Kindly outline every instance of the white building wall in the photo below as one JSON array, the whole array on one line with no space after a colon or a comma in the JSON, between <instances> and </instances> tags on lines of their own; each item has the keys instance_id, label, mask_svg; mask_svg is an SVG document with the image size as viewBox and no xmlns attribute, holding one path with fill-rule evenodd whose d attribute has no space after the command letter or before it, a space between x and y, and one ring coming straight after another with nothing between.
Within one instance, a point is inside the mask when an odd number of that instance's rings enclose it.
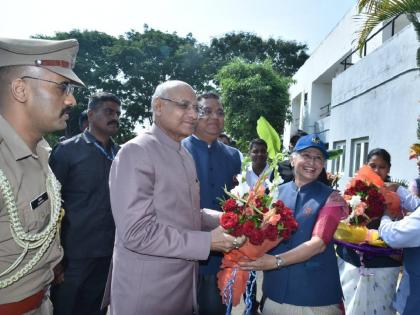
<instances>
[{"instance_id":1,"label":"white building wall","mask_svg":"<svg viewBox=\"0 0 420 315\"><path fill-rule=\"evenodd\" d=\"M347 54L352 50L352 41L354 38L354 21L353 17L356 12L355 6L342 19L328 36L313 53L310 57L294 76L295 84L290 87L289 92L292 101L301 94L301 114L307 113L311 113L311 107L317 105L313 103L312 96L312 84L318 78L328 69L332 67ZM314 117L306 117L300 116L300 129L312 131L315 124ZM283 143L287 147L291 135L296 132L297 128L293 123L286 123L285 127ZM303 106L304 98L304 93L308 93L308 105L306 111Z\"/></svg>"},{"instance_id":2,"label":"white building wall","mask_svg":"<svg viewBox=\"0 0 420 315\"><path fill-rule=\"evenodd\" d=\"M291 98L300 93L305 89L309 90L313 82L324 73L324 72L352 50L352 42L355 37L354 30L355 30L354 17L356 11L354 7L347 13L334 29L312 54L294 76L296 83L290 89Z\"/></svg>"},{"instance_id":3,"label":"white building wall","mask_svg":"<svg viewBox=\"0 0 420 315\"><path fill-rule=\"evenodd\" d=\"M331 91L332 87L331 83L327 84L328 83L319 83L315 82L312 84L312 88L311 103L320 106L313 106L313 110L310 114L311 120L315 122L322 117L326 117L328 110L328 105L331 105L331 99L332 93Z\"/></svg>"},{"instance_id":4,"label":"white building wall","mask_svg":"<svg viewBox=\"0 0 420 315\"><path fill-rule=\"evenodd\" d=\"M408 152L410 144L416 142L417 117L420 112L420 74L416 64L416 52L418 45L415 33L412 26L408 26L366 57L334 79L332 89L332 105L330 123L329 143L346 140L346 162L344 176L340 182L341 186L346 183L351 175L351 139L363 137L369 137L369 150L378 147L384 148L390 152L392 160L391 176L409 180L417 176L416 162L408 161Z\"/></svg>"},{"instance_id":5,"label":"white building wall","mask_svg":"<svg viewBox=\"0 0 420 315\"><path fill-rule=\"evenodd\" d=\"M321 132L320 136L332 149L334 143L344 141L346 148L344 173L340 183L341 190L353 174L352 165L352 140L368 137L370 150L379 146L390 152L392 159L391 177L409 180L417 176L416 162L408 160L409 146L416 141L417 117L420 113L420 73L416 63L416 52L419 45L412 25L407 26L405 17L398 18L395 27L396 34L391 37L390 26L368 44L367 55L360 59L355 53L352 59L354 65L344 71L344 67L340 63L353 49L352 45L358 27L354 19L356 8L354 7L327 37L294 76L295 84L289 89L294 122L286 125L283 142L287 146L291 135L299 128L309 132ZM320 107L328 104L328 98L331 102L331 116L323 117ZM304 105L304 94L308 94L308 103ZM327 170L331 170L332 164L330 160L327 165ZM299 115L294 114L298 111Z\"/></svg>"}]
</instances>

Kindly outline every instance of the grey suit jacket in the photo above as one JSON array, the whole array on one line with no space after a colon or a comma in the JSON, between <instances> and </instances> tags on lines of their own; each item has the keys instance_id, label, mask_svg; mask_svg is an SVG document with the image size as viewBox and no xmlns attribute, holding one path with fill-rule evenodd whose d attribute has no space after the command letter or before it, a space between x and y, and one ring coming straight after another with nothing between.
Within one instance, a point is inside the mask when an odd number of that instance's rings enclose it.
<instances>
[{"instance_id":1,"label":"grey suit jacket","mask_svg":"<svg viewBox=\"0 0 420 315\"><path fill-rule=\"evenodd\" d=\"M116 232L110 290L111 315L136 315L140 314L157 315L174 314L181 315L192 314L196 306L196 287L197 261L207 259L210 250L211 238L210 233L201 231L202 225L199 203L199 185L193 159L180 143L171 139L158 126L153 125L149 131L136 137L123 146L116 157L111 168L110 183L111 206L116 225Z\"/></svg>"}]
</instances>

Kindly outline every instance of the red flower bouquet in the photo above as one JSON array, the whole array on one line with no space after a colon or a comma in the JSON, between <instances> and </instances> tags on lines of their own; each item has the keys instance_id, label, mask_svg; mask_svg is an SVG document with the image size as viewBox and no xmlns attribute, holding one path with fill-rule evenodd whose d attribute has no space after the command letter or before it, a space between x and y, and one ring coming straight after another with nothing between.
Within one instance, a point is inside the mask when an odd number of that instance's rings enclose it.
<instances>
[{"instance_id":1,"label":"red flower bouquet","mask_svg":"<svg viewBox=\"0 0 420 315\"><path fill-rule=\"evenodd\" d=\"M352 210L347 223L354 225L365 225L373 220L381 217L386 209L395 214L400 213L400 202L397 194L386 189L383 180L368 166L363 166L351 181L344 193L344 198L348 203Z\"/></svg>"},{"instance_id":2,"label":"red flower bouquet","mask_svg":"<svg viewBox=\"0 0 420 315\"><path fill-rule=\"evenodd\" d=\"M384 182L370 167L365 165L358 172L348 185L344 193L344 197L351 209L351 213L345 220L341 221L335 233L334 237L338 242L357 244L361 245L366 244L373 246L386 247L386 245L379 237L377 230L369 229L365 226L370 222L381 217L386 209L396 216L401 213L399 196L396 193L388 190L384 186Z\"/></svg>"},{"instance_id":3,"label":"red flower bouquet","mask_svg":"<svg viewBox=\"0 0 420 315\"><path fill-rule=\"evenodd\" d=\"M228 233L234 236L240 236L244 235L248 237L250 243L254 245L261 245L265 239L275 241L280 238L285 239L289 238L291 234L297 227L297 223L293 217L292 211L284 205L282 201L278 200L271 205L271 210L266 206L271 197L267 195L258 196L250 194L255 198L254 201L248 200L249 205L238 205L234 199L230 198L223 202L222 208L224 212L220 220L221 226L228 231ZM251 203L255 203L254 207L250 206Z\"/></svg>"},{"instance_id":4,"label":"red flower bouquet","mask_svg":"<svg viewBox=\"0 0 420 315\"><path fill-rule=\"evenodd\" d=\"M348 203L352 210L351 214L349 218L349 223L357 225L366 225L370 220L378 218L382 215L385 207L385 199L383 195L379 192L379 188L374 185L361 180L356 180L353 185L347 188L344 193L344 198Z\"/></svg>"},{"instance_id":5,"label":"red flower bouquet","mask_svg":"<svg viewBox=\"0 0 420 315\"><path fill-rule=\"evenodd\" d=\"M241 296L245 291L247 281L249 276L249 272L241 270L237 267L237 262L241 260L254 260L262 256L268 251L279 243L283 239L288 239L292 232L296 230L298 225L293 216L292 210L285 206L281 200L277 200L277 188L278 183L269 183L270 193L265 195L265 189L263 184L268 176L263 174L257 182L252 190L239 175L239 185L230 192L226 192L230 198L222 202L223 213L220 220L221 226L226 229L228 233L234 236L240 236L245 235L248 239L245 244L241 248L233 250L225 254L222 263L221 270L218 274L218 285L221 292L223 303L237 305L240 301Z\"/></svg>"}]
</instances>

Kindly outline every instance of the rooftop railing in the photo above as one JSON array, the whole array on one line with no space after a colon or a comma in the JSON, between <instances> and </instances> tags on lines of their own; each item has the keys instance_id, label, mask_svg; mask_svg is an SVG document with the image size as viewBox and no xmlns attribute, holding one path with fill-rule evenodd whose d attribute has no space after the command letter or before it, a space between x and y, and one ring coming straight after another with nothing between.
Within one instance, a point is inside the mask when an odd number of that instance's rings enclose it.
<instances>
[{"instance_id":1,"label":"rooftop railing","mask_svg":"<svg viewBox=\"0 0 420 315\"><path fill-rule=\"evenodd\" d=\"M391 24L391 37L394 36L395 32L395 23L396 19L401 15L398 15L384 25L373 34L366 39L365 44L363 50L363 57L367 55L367 51L368 43L371 40L379 34L387 27ZM340 62L344 66L344 70L353 65L351 61L353 55L359 51L359 48L357 48L353 50Z\"/></svg>"},{"instance_id":2,"label":"rooftop railing","mask_svg":"<svg viewBox=\"0 0 420 315\"><path fill-rule=\"evenodd\" d=\"M330 111L331 103L329 103L321 107L320 108L320 117L323 118L330 116Z\"/></svg>"}]
</instances>

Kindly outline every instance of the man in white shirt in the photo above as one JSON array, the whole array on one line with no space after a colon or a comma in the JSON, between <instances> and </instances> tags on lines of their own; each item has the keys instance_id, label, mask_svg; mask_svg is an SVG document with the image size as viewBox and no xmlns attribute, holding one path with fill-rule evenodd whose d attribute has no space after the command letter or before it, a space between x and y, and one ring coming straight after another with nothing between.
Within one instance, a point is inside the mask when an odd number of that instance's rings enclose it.
<instances>
[{"instance_id":1,"label":"man in white shirt","mask_svg":"<svg viewBox=\"0 0 420 315\"><path fill-rule=\"evenodd\" d=\"M246 182L250 188L254 187L261 175L265 173L269 166L267 162L268 155L267 148L267 143L263 139L257 138L250 142L249 147L249 155L251 159L252 163L248 167L246 171ZM257 315L256 311L259 305L256 299L256 283L254 287L253 287L251 296L253 308L253 312ZM251 283L256 274L251 274ZM271 176L271 172L267 178L269 179ZM266 189L265 181L263 184Z\"/></svg>"},{"instance_id":2,"label":"man in white shirt","mask_svg":"<svg viewBox=\"0 0 420 315\"><path fill-rule=\"evenodd\" d=\"M252 163L247 169L246 174L246 181L248 185L252 188L256 183L261 175L264 174L269 167L267 160L268 155L267 150L267 146L266 142L262 139L257 138L251 141L249 147L249 153ZM270 178L271 174L267 177ZM264 185L265 188L265 182Z\"/></svg>"},{"instance_id":3,"label":"man in white shirt","mask_svg":"<svg viewBox=\"0 0 420 315\"><path fill-rule=\"evenodd\" d=\"M420 227L420 217L419 198L412 195L406 190L398 189L397 192L400 197L402 208L411 209L417 204L417 209L409 215L398 221L392 221L391 217L387 215L383 216L379 229L379 233L382 239L390 246L394 248L404 248L404 275L397 293L397 302L396 306L399 312L403 315L411 315L418 314L418 309L420 306Z\"/></svg>"}]
</instances>

